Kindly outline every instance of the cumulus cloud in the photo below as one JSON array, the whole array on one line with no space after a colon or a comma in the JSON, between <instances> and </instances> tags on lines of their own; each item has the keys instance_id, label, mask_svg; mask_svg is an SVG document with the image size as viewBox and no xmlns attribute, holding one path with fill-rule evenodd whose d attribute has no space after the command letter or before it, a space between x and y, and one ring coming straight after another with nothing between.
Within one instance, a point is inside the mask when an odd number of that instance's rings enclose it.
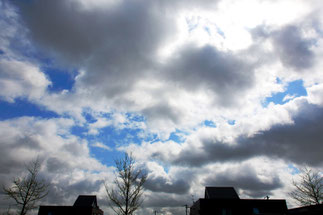
<instances>
[{"instance_id":1,"label":"cumulus cloud","mask_svg":"<svg viewBox=\"0 0 323 215\"><path fill-rule=\"evenodd\" d=\"M321 128L319 123L322 119L322 108L315 105L308 104L306 101L301 106L299 113L293 117L293 123L274 125L269 130L259 131L251 136L242 135L236 138L234 144L226 142L217 141L213 141L210 139L203 139L201 147L197 150L191 150L188 148L182 151L174 161L176 163L181 163L187 165L199 166L211 162L239 161L248 159L252 157L265 156L284 159L299 164L308 164L314 166L322 164L322 160L319 151L320 151L322 139L320 133Z\"/></svg>"},{"instance_id":2,"label":"cumulus cloud","mask_svg":"<svg viewBox=\"0 0 323 215\"><path fill-rule=\"evenodd\" d=\"M189 46L182 49L179 53L175 53L175 57L171 61L165 71L167 71L167 79L172 80L177 83L188 91L200 89L211 90L215 93L215 103L220 106L227 106L235 103L243 94L244 90L253 87L254 77L254 72L253 65L237 55L233 55L230 53L220 51L213 47L207 46L200 48Z\"/></svg>"},{"instance_id":3,"label":"cumulus cloud","mask_svg":"<svg viewBox=\"0 0 323 215\"><path fill-rule=\"evenodd\" d=\"M146 183L144 185L145 188L149 190L154 192L158 192L174 194L180 194L184 195L187 194L190 188L190 183L184 176L182 173L182 177L175 177L175 174L170 172L167 174L162 166L154 162L150 162L146 164L146 168L149 173Z\"/></svg>"},{"instance_id":4,"label":"cumulus cloud","mask_svg":"<svg viewBox=\"0 0 323 215\"><path fill-rule=\"evenodd\" d=\"M80 191L84 193L97 193L102 196L103 181L112 179L112 170L103 165L95 159L90 156L89 149L86 141L80 139L70 134L69 130L74 124L73 120L63 118L57 119L42 119L30 117L24 117L0 122L0 131L1 135L0 142L2 149L0 153L1 160L0 165L1 184L9 185L12 178L24 174L24 164L38 157L41 159L43 165L40 173L51 185L51 193L44 201L50 202L51 204L64 203L66 199L75 199ZM93 173L98 171L101 173Z\"/></svg>"},{"instance_id":5,"label":"cumulus cloud","mask_svg":"<svg viewBox=\"0 0 323 215\"><path fill-rule=\"evenodd\" d=\"M149 178L145 184L145 188L154 192L176 193L179 194L186 194L190 186L189 185L185 180L181 179L172 182L168 182L167 179L166 179L162 177L157 177L151 179Z\"/></svg>"},{"instance_id":6,"label":"cumulus cloud","mask_svg":"<svg viewBox=\"0 0 323 215\"><path fill-rule=\"evenodd\" d=\"M63 109L79 118L84 107L88 106L99 111L109 111L115 109L126 111L136 111L145 116L150 127L155 131L161 131L161 126L166 131L166 135L175 130L177 126L193 127L205 119L206 115L222 111L221 107L241 109L252 94L256 98L255 92L263 93L261 87L264 83L258 84L261 78L269 74L260 75L260 66L269 66L261 64L266 55L258 59L253 55L261 55L265 53L257 51L253 47L242 52L231 52L215 44L197 45L195 41L177 45L171 56L162 61L158 55L159 49L169 43L183 31L178 25L177 17L182 16L191 7L195 7L199 10L207 11L211 9L209 0L198 4L193 2L185 3L179 1L174 4L157 2L147 4L142 1L105 3L98 8L99 3L92 4L81 1L37 1L26 4L22 3L18 4L25 22L30 31L31 38L47 52L53 54L58 62L79 68L80 73L76 79L73 93L61 95L51 95L43 99L40 103L62 114ZM286 45L283 41L284 35L288 34L289 28L282 27L283 30L272 35L283 62L287 59L282 55L290 49L300 47L298 43L304 43L302 50L311 51L308 44L296 27L294 41L287 41L294 44ZM204 115L200 114L201 107L210 111ZM288 57L297 59L296 51L289 51L294 53ZM186 110L187 104L191 105L190 110ZM272 57L276 53L272 53L267 56ZM195 95L187 98L187 94ZM195 98L203 98L195 102ZM72 100L76 105L70 105ZM98 132L94 129L89 132ZM59 17L55 11L59 11Z\"/></svg>"},{"instance_id":7,"label":"cumulus cloud","mask_svg":"<svg viewBox=\"0 0 323 215\"><path fill-rule=\"evenodd\" d=\"M221 172L217 172L214 176L210 176L204 180L204 184L209 185L228 186L232 186L236 188L238 192L245 196L248 196L252 198L262 198L267 195L272 195L271 191L282 187L283 185L278 175L269 176L269 175L266 176L265 181L258 176L256 170L252 166L244 164L238 167L233 168L229 168Z\"/></svg>"},{"instance_id":8,"label":"cumulus cloud","mask_svg":"<svg viewBox=\"0 0 323 215\"><path fill-rule=\"evenodd\" d=\"M152 212L156 207L166 214L179 214L183 212L179 206L190 203L192 194L197 198L203 196L203 188L207 185L235 186L243 197L262 198L265 194L285 198L290 188L287 182L291 179L288 164L298 165L307 164L315 168L322 164L321 151L322 89L322 36L321 7L318 1L208 1L181 1L108 0L96 1L74 0L40 1L0 1L0 8L0 37L0 99L6 102L16 102L17 98L25 98L30 102L57 113L57 118L23 117L0 121L0 182L8 183L12 175L19 175L23 163L38 155L44 160L42 174L52 182L51 193L44 202L59 204L63 202L73 203L76 194L98 193L100 201L104 202L104 180L110 185L113 179L112 168L101 164L89 147L102 147L101 153L112 153L111 149L99 138L109 139L109 134L104 133L108 127L117 132L131 131L123 137L117 150L132 152L138 161L147 169L149 176L146 184L145 207L140 213ZM46 89L57 81L41 69L50 62L53 66L77 73L70 89L59 92L51 92ZM288 83L301 79L308 94L299 98L295 92L287 92L280 105L276 100L277 93L285 93ZM79 133L72 130L75 125L85 130ZM133 131L137 136L135 141L130 140ZM264 105L269 97L275 102Z\"/></svg>"},{"instance_id":9,"label":"cumulus cloud","mask_svg":"<svg viewBox=\"0 0 323 215\"><path fill-rule=\"evenodd\" d=\"M311 47L314 46L315 42L314 40L307 39L302 36L299 28L295 26L287 26L279 31L275 32L273 37L274 41L275 48L282 62L286 65L300 70L307 69L313 65L314 61L313 51L312 53Z\"/></svg>"},{"instance_id":10,"label":"cumulus cloud","mask_svg":"<svg viewBox=\"0 0 323 215\"><path fill-rule=\"evenodd\" d=\"M203 48L186 46L174 54L175 58L165 65L160 65L157 53L159 48L168 42L178 31L175 17L180 11L188 6L179 3L178 10L174 10L169 4L150 3L135 1L131 3L120 2L113 5L106 5L102 8L90 7L86 4L76 1L57 1L53 2L36 2L29 4L19 4L25 21L30 30L31 37L45 49L55 55L58 60L62 61L75 62L69 65L80 68L84 71L77 78L75 89L83 89L80 97L90 99L88 95L95 95L95 99L109 98L118 107L140 111L150 120L166 118L178 124L185 116L179 108L169 103L169 93L164 89L179 90L183 88L190 91L195 89L212 90L214 94L209 94L217 105L227 105L234 104L236 100L242 96L245 89L252 87L253 83L253 69L251 64L230 53L222 52L211 46L207 46ZM151 91L147 94L153 98L147 106L137 106L146 99L142 97L129 97L130 92L147 93L147 91L138 91L137 84L141 81L149 83L152 79L156 81L156 77L162 78L156 83L163 85L158 98ZM59 11L59 16L53 11Z\"/></svg>"},{"instance_id":11,"label":"cumulus cloud","mask_svg":"<svg viewBox=\"0 0 323 215\"><path fill-rule=\"evenodd\" d=\"M47 79L45 75L40 71L38 67L28 62L26 62L15 60L0 59L0 83L2 87L0 95L5 101L13 102L15 98L24 97L34 100L39 98L44 95L48 86L52 83Z\"/></svg>"},{"instance_id":12,"label":"cumulus cloud","mask_svg":"<svg viewBox=\"0 0 323 215\"><path fill-rule=\"evenodd\" d=\"M87 72L82 78L81 82L90 87L100 87L102 92L109 97L128 89L131 88L134 79L143 75L144 71L150 68L151 62L151 57L154 56L154 51L165 39L166 33L173 29L172 28L166 14L159 8L157 4L140 1L127 2L121 1L112 7L92 8L88 8L79 1L44 1L40 2L32 2L21 6L22 11L26 22L31 30L32 37L45 48L53 51L59 59L75 63L75 65L83 67Z\"/></svg>"}]
</instances>

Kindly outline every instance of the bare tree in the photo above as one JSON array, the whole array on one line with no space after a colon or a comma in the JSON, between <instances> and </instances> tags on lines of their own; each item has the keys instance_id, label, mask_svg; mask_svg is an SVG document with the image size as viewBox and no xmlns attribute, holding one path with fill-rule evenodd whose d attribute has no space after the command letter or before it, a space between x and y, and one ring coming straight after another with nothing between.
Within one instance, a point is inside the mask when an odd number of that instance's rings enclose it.
<instances>
[{"instance_id":1,"label":"bare tree","mask_svg":"<svg viewBox=\"0 0 323 215\"><path fill-rule=\"evenodd\" d=\"M117 175L115 181L114 180L115 187L114 189L110 189L106 186L107 195L110 200L112 204L110 205L112 209L116 214L121 215L131 215L139 208L142 203L143 185L146 181L147 175L142 169L137 169L135 166L135 161L132 155L125 154L123 158L115 161L116 166L117 170Z\"/></svg>"},{"instance_id":2,"label":"bare tree","mask_svg":"<svg viewBox=\"0 0 323 215\"><path fill-rule=\"evenodd\" d=\"M18 177L13 179L13 184L11 187L7 187L3 186L3 190L5 195L9 198L14 200L19 209L19 215L25 215L29 213L27 212L37 207L35 205L37 201L43 198L48 194L48 190L49 184L43 180L38 179L38 175L41 165L41 164L38 158L33 161L26 166L28 173L25 177Z\"/></svg>"},{"instance_id":3,"label":"bare tree","mask_svg":"<svg viewBox=\"0 0 323 215\"><path fill-rule=\"evenodd\" d=\"M291 197L299 203L299 205L304 205L302 206L319 204L323 202L323 178L320 174L319 172L312 171L311 169L305 168L304 169L301 174L301 181L297 183L297 182L293 181L293 186L294 184L295 188L290 194Z\"/></svg>"}]
</instances>

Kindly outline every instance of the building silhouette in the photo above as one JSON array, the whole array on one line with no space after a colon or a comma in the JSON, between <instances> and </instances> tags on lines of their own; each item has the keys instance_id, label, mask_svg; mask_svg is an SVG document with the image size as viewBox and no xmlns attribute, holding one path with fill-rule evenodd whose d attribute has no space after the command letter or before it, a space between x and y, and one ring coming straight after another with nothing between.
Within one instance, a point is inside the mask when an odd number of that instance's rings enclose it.
<instances>
[{"instance_id":1,"label":"building silhouette","mask_svg":"<svg viewBox=\"0 0 323 215\"><path fill-rule=\"evenodd\" d=\"M195 202L190 209L190 215L242 215L283 215L287 214L287 206L285 200L257 199L240 199L238 195L233 187L205 187L205 197L200 199Z\"/></svg>"},{"instance_id":2,"label":"building silhouette","mask_svg":"<svg viewBox=\"0 0 323 215\"><path fill-rule=\"evenodd\" d=\"M73 206L40 206L38 213L38 215L102 215L104 214L97 204L97 199L95 195L80 195L76 200Z\"/></svg>"},{"instance_id":3,"label":"building silhouette","mask_svg":"<svg viewBox=\"0 0 323 215\"><path fill-rule=\"evenodd\" d=\"M322 215L323 213L323 204L318 204L320 205L313 205L307 206L296 208L289 209L288 212L289 215Z\"/></svg>"}]
</instances>

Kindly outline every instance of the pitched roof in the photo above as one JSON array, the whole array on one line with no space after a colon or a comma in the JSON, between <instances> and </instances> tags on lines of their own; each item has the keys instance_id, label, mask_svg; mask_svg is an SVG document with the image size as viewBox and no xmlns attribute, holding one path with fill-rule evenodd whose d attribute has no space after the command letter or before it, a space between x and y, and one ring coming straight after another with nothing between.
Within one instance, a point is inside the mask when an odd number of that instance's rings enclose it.
<instances>
[{"instance_id":1,"label":"pitched roof","mask_svg":"<svg viewBox=\"0 0 323 215\"><path fill-rule=\"evenodd\" d=\"M205 199L239 199L239 197L234 188L232 187L206 187L205 190Z\"/></svg>"},{"instance_id":2,"label":"pitched roof","mask_svg":"<svg viewBox=\"0 0 323 215\"><path fill-rule=\"evenodd\" d=\"M95 195L79 195L74 204L73 207L92 207L96 208L98 207L97 204L97 200Z\"/></svg>"}]
</instances>

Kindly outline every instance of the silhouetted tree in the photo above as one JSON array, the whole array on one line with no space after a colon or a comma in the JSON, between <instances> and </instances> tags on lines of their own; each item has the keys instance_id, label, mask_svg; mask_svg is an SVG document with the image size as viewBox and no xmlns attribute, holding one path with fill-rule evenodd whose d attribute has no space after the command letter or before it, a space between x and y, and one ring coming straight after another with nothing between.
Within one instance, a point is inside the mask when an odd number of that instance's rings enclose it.
<instances>
[{"instance_id":1,"label":"silhouetted tree","mask_svg":"<svg viewBox=\"0 0 323 215\"><path fill-rule=\"evenodd\" d=\"M319 172L312 171L311 169L305 168L304 169L301 174L301 181L297 183L297 182L293 181L293 186L294 184L295 188L290 194L291 197L298 202L302 206L318 204L322 203L323 199L323 178L320 174Z\"/></svg>"},{"instance_id":2,"label":"silhouetted tree","mask_svg":"<svg viewBox=\"0 0 323 215\"><path fill-rule=\"evenodd\" d=\"M141 169L137 169L135 166L135 161L132 155L125 154L123 158L115 161L117 171L117 175L114 182L115 186L115 189L110 189L106 186L107 195L110 200L112 204L110 205L113 211L114 211L119 215L132 215L140 206L142 202L143 186L147 178L147 174Z\"/></svg>"},{"instance_id":3,"label":"silhouetted tree","mask_svg":"<svg viewBox=\"0 0 323 215\"><path fill-rule=\"evenodd\" d=\"M9 198L13 199L18 207L20 215L25 215L32 209L36 208L35 203L39 200L43 198L48 194L48 190L49 184L43 180L38 179L38 175L41 165L39 158L26 165L28 173L25 177L18 177L13 179L13 184L11 187L7 187L3 186L3 190L5 195Z\"/></svg>"}]
</instances>

